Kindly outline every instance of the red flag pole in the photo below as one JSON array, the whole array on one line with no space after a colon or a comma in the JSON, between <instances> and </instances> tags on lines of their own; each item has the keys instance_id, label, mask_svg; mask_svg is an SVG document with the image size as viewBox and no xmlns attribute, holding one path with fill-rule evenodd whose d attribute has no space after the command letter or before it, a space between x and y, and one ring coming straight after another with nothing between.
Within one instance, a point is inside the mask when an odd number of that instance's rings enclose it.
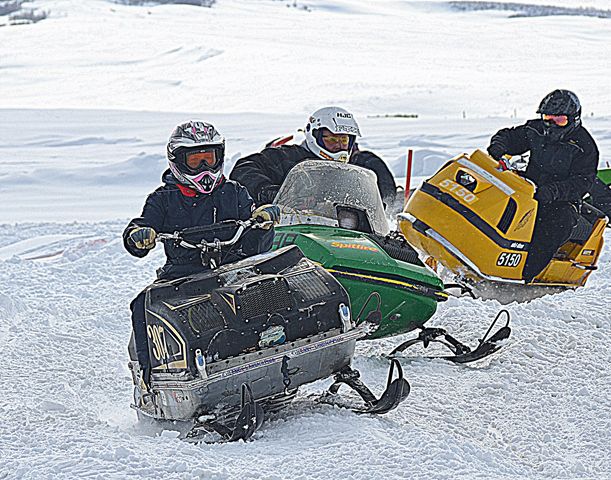
<instances>
[{"instance_id":1,"label":"red flag pole","mask_svg":"<svg viewBox=\"0 0 611 480\"><path fill-rule=\"evenodd\" d=\"M411 175L412 169L413 153L413 149L408 149L407 160L407 167L406 176L405 191L404 206L406 205L410 195Z\"/></svg>"}]
</instances>

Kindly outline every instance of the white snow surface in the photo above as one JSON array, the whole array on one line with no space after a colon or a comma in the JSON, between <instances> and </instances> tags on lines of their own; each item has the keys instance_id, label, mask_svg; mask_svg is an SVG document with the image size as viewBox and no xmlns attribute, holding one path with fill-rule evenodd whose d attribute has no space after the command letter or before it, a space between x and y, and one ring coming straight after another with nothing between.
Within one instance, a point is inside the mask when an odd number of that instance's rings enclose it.
<instances>
[{"instance_id":1,"label":"white snow surface","mask_svg":"<svg viewBox=\"0 0 611 480\"><path fill-rule=\"evenodd\" d=\"M611 313L611 257L607 246L586 287L502 307L496 300L453 299L441 305L429 325L446 327L459 338L477 340L499 309L509 308L514 332L505 347L494 356L467 367L437 361L402 360L413 393L399 408L382 417L358 416L347 410L310 402L307 396L324 390L329 380L309 385L287 411L265 423L252 442L216 445L184 443L174 431L139 423L130 407L132 391L125 348L130 335L129 302L154 276L164 257L160 250L139 261L125 252L119 235L130 218L138 215L147 193L154 189L165 166L164 144L175 123L191 118L211 121L227 136L227 173L240 156L256 151L268 140L303 126L310 110L334 103L354 111L364 134L360 144L382 155L398 178L404 177L407 148L415 149L414 182L432 173L451 156L484 147L495 130L531 118L542 95L555 88L571 88L582 98L585 124L599 144L602 165L611 160L611 62L611 19L576 16L514 17L507 10L455 11L444 2L317 0L306 1L220 0L211 8L172 5L131 7L100 0L36 0L26 5L49 11L49 18L34 25L0 26L0 352L0 479L146 478L197 479L547 479L611 479ZM388 363L382 356L408 336L358 343L354 364L378 394L384 386ZM611 9L608 0L530 0L528 4ZM384 117L393 114L417 114L417 118Z\"/></svg>"}]
</instances>

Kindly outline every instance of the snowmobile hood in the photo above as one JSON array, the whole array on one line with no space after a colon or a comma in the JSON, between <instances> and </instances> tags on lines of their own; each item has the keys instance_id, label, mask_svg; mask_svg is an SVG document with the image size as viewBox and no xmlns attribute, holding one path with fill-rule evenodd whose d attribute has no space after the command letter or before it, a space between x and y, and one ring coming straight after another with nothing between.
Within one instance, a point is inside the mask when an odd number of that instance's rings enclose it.
<instances>
[{"instance_id":1,"label":"snowmobile hood","mask_svg":"<svg viewBox=\"0 0 611 480\"><path fill-rule=\"evenodd\" d=\"M416 281L443 290L443 285L440 279L427 267L413 264L393 258L379 245L364 233L339 228L320 225L292 225L276 227L274 244L278 246L289 244L297 244L307 257L317 262L330 271L350 271L377 275L398 280Z\"/></svg>"}]
</instances>

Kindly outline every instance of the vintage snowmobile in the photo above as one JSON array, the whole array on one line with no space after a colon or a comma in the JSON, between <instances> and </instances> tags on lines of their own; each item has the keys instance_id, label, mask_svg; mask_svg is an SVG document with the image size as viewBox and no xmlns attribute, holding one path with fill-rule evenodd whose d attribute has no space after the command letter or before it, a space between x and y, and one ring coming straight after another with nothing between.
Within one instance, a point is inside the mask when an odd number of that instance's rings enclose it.
<instances>
[{"instance_id":1,"label":"vintage snowmobile","mask_svg":"<svg viewBox=\"0 0 611 480\"><path fill-rule=\"evenodd\" d=\"M432 341L445 340L453 355L443 357L458 362L466 362L478 359L494 351L499 341L510 334L506 323L499 335L484 341L473 351L439 328L434 329L423 326L435 312L438 303L449 298L443 283L435 273L421 262L416 251L405 240L399 232L391 232L373 171L350 164L313 160L299 163L289 172L274 201L281 208L281 225L276 228L274 247L281 248L287 245L297 245L307 257L321 265L338 280L348 292L357 325L373 317L377 318L380 326L363 338L374 339L420 330L418 338L403 344L391 353L397 353L416 343L422 343L426 347Z\"/></svg>"},{"instance_id":2,"label":"vintage snowmobile","mask_svg":"<svg viewBox=\"0 0 611 480\"><path fill-rule=\"evenodd\" d=\"M196 275L169 281L158 281L147 287L145 301L147 331L152 370L149 388L144 388L132 338L129 363L134 383L134 407L142 417L187 422L191 428L185 438L190 441L209 440L231 441L249 438L263 421L264 410L275 411L292 399L301 385L333 376L335 380L328 394L332 398L342 384L350 385L363 399L366 405L357 412L380 414L393 410L409 394L409 387L396 360L391 365L386 390L379 399L359 380L359 373L350 367L357 338L366 334L367 325L356 328L352 320L349 297L339 283L325 270L306 258L297 247L288 247L223 265L220 261L239 247L239 240L248 230L260 227L251 221L227 221L207 227L197 227L170 234L158 234L159 240L201 250L202 265L209 267Z\"/></svg>"},{"instance_id":3,"label":"vintage snowmobile","mask_svg":"<svg viewBox=\"0 0 611 480\"><path fill-rule=\"evenodd\" d=\"M492 292L498 285L523 284L522 272L529 250L537 208L537 201L533 199L535 185L511 170L501 171L498 162L479 149L470 155L462 154L449 161L434 175L423 183L411 196L403 212L398 217L399 226L407 239L417 250L439 262L457 277ZM568 288L582 286L596 266L603 244L603 233L608 220L603 213L585 203L570 238L560 247L552 261L528 286L535 286Z\"/></svg>"}]
</instances>

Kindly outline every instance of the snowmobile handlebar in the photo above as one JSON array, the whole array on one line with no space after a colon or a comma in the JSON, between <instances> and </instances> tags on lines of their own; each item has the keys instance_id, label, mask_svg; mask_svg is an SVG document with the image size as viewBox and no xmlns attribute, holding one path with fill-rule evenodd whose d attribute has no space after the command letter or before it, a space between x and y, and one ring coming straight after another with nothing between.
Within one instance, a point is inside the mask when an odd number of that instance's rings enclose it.
<instances>
[{"instance_id":1,"label":"snowmobile handlebar","mask_svg":"<svg viewBox=\"0 0 611 480\"><path fill-rule=\"evenodd\" d=\"M164 233L159 233L156 238L162 242L175 242L176 244L185 248L198 249L204 252L213 251L218 251L225 247L231 246L238 242L242 236L247 230L255 228L263 228L268 226L273 223L272 221L258 222L252 218L244 221L240 220L233 221L237 226L236 231L232 238L224 241L217 239L209 242L203 241L199 243L188 241L184 238L184 231L176 231L172 234Z\"/></svg>"}]
</instances>

